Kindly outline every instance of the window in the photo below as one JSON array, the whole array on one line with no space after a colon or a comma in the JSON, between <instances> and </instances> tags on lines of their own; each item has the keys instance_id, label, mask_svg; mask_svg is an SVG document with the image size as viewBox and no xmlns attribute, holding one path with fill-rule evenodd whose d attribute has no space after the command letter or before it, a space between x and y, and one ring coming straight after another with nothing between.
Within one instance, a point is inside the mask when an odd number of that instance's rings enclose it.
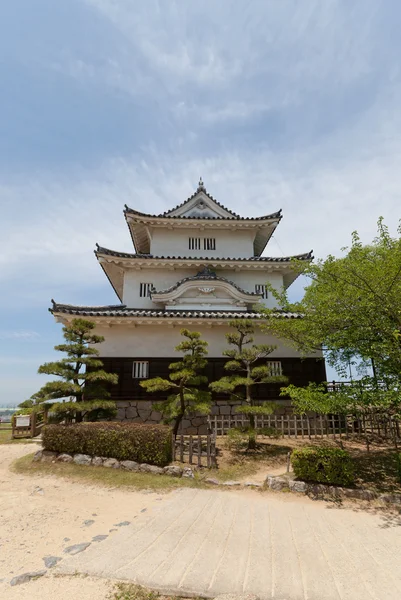
<instances>
[{"instance_id":1,"label":"window","mask_svg":"<svg viewBox=\"0 0 401 600\"><path fill-rule=\"evenodd\" d=\"M150 295L151 290L153 286L153 284L149 283L140 283L140 297L149 297Z\"/></svg>"},{"instance_id":2,"label":"window","mask_svg":"<svg viewBox=\"0 0 401 600\"><path fill-rule=\"evenodd\" d=\"M270 368L272 377L273 376L281 376L282 374L282 368L281 361L267 361L267 366Z\"/></svg>"},{"instance_id":3,"label":"window","mask_svg":"<svg viewBox=\"0 0 401 600\"><path fill-rule=\"evenodd\" d=\"M194 238L189 238L189 249L192 250L201 250L203 247L203 250L215 250L216 248L216 239L214 238L201 238L198 237Z\"/></svg>"},{"instance_id":4,"label":"window","mask_svg":"<svg viewBox=\"0 0 401 600\"><path fill-rule=\"evenodd\" d=\"M263 284L256 284L255 287L255 291L256 293L261 295L263 299L269 298L268 297L268 292L267 285Z\"/></svg>"},{"instance_id":5,"label":"window","mask_svg":"<svg viewBox=\"0 0 401 600\"><path fill-rule=\"evenodd\" d=\"M215 238L204 238L204 250L215 250L216 248L216 242Z\"/></svg>"},{"instance_id":6,"label":"window","mask_svg":"<svg viewBox=\"0 0 401 600\"><path fill-rule=\"evenodd\" d=\"M201 246L201 238L189 238L189 249L194 250L200 250Z\"/></svg>"},{"instance_id":7,"label":"window","mask_svg":"<svg viewBox=\"0 0 401 600\"><path fill-rule=\"evenodd\" d=\"M133 366L132 377L135 379L141 379L148 378L149 374L149 362L147 361L135 361L133 362Z\"/></svg>"}]
</instances>

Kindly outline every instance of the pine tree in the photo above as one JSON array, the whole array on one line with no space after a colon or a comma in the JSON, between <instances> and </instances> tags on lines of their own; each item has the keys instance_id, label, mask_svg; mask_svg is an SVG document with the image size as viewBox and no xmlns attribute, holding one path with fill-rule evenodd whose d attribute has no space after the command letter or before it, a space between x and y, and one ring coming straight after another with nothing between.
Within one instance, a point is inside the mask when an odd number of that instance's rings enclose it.
<instances>
[{"instance_id":1,"label":"pine tree","mask_svg":"<svg viewBox=\"0 0 401 600\"><path fill-rule=\"evenodd\" d=\"M207 342L201 339L200 333L182 329L180 333L185 339L174 350L185 353L182 360L169 364L169 380L158 377L141 382L141 386L148 392L172 392L167 399L154 404L156 409L163 413L165 420L174 424L172 433L176 436L183 417L198 412L204 414L210 413L211 397L210 392L198 388L208 383L207 377L199 374L207 365Z\"/></svg>"},{"instance_id":2,"label":"pine tree","mask_svg":"<svg viewBox=\"0 0 401 600\"><path fill-rule=\"evenodd\" d=\"M226 334L227 340L232 349L226 350L222 353L230 359L225 365L225 369L234 373L226 376L215 382L211 383L209 387L213 392L229 394L235 400L241 400L243 404L237 408L238 412L249 415L250 427L249 425L248 449L256 449L256 435L255 416L259 414L271 414L275 407L270 404L257 405L252 393L255 386L260 384L286 382L287 378L281 375L275 375L271 366L267 360L263 365L263 360L275 350L275 346L262 344L258 345L253 344L255 327L251 321L247 320L241 320L228 323L236 332Z\"/></svg>"},{"instance_id":3,"label":"pine tree","mask_svg":"<svg viewBox=\"0 0 401 600\"><path fill-rule=\"evenodd\" d=\"M110 394L106 388L107 384L116 384L118 380L118 375L106 372L103 368L103 362L98 359L99 351L92 345L104 342L104 337L91 333L95 326L93 322L82 319L73 319L71 323L63 328L65 343L55 346L55 350L66 353L67 357L58 361L46 363L39 367L38 373L57 376L59 380L51 381L47 383L31 398L36 405L49 400L54 400L50 410L67 418L75 418L78 422L83 419L95 421L100 412L106 417L115 414L115 402L108 400ZM68 396L71 400L67 402L57 402L57 400Z\"/></svg>"}]
</instances>

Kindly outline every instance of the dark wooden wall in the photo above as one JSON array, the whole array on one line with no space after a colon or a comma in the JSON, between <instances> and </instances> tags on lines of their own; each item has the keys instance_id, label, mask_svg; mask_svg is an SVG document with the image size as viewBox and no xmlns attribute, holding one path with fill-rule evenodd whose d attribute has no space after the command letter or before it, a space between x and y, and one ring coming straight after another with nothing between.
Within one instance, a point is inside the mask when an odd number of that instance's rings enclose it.
<instances>
[{"instance_id":1,"label":"dark wooden wall","mask_svg":"<svg viewBox=\"0 0 401 600\"><path fill-rule=\"evenodd\" d=\"M169 371L168 366L171 362L175 362L178 358L148 358L108 357L99 357L103 362L105 370L109 372L118 373L119 381L117 385L111 387L112 400L162 399L167 394L149 394L139 384L141 380L132 378L133 360L149 360L149 378L159 376L163 378L168 378ZM299 386L306 386L310 382L326 381L325 360L312 358L301 359L297 358L284 358L274 357L274 360L281 361L283 374L287 376L290 383ZM210 383L230 373L224 369L225 358L209 358L205 373ZM254 398L267 399L278 399L279 391L284 384L267 384L255 386ZM227 399L228 395L215 395L215 400Z\"/></svg>"}]
</instances>

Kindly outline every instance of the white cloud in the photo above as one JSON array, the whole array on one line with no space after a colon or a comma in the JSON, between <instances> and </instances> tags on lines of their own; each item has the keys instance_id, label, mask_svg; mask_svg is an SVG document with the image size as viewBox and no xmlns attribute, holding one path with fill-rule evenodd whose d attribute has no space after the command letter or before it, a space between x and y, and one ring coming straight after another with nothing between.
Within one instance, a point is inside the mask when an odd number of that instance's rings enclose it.
<instances>
[{"instance_id":1,"label":"white cloud","mask_svg":"<svg viewBox=\"0 0 401 600\"><path fill-rule=\"evenodd\" d=\"M36 339L41 336L38 332L29 330L16 330L12 331L0 331L0 340L19 340L24 341L34 339ZM10 360L8 356L5 360ZM0 361L3 360L1 357Z\"/></svg>"}]
</instances>

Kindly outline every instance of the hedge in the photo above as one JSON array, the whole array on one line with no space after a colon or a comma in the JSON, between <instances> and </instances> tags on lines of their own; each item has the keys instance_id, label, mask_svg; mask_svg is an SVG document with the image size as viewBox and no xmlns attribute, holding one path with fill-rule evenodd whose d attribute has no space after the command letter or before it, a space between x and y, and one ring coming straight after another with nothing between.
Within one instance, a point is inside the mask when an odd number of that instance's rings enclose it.
<instances>
[{"instance_id":1,"label":"hedge","mask_svg":"<svg viewBox=\"0 0 401 600\"><path fill-rule=\"evenodd\" d=\"M297 449L292 452L291 460L296 477L307 482L313 482L347 486L353 484L354 480L354 469L352 460L349 454L344 450L337 448L311 448L307 448Z\"/></svg>"},{"instance_id":2,"label":"hedge","mask_svg":"<svg viewBox=\"0 0 401 600\"><path fill-rule=\"evenodd\" d=\"M44 426L42 436L43 449L61 453L76 454L83 454L113 458L120 460L131 460L141 463L151 464L162 467L170 463L172 459L172 438L171 429L164 425L155 425L136 423L99 422L65 425L55 424Z\"/></svg>"}]
</instances>

